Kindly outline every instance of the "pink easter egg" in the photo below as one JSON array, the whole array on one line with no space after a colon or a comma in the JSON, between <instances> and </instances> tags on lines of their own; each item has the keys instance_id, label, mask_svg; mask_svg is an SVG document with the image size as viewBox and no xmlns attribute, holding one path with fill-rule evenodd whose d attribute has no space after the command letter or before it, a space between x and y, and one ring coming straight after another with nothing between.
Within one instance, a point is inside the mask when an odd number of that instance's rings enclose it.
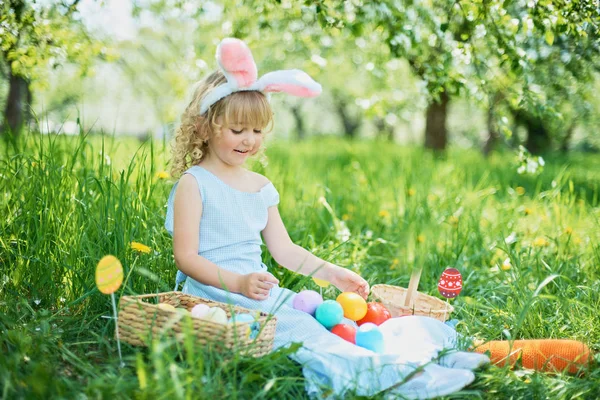
<instances>
[{"instance_id":1,"label":"pink easter egg","mask_svg":"<svg viewBox=\"0 0 600 400\"><path fill-rule=\"evenodd\" d=\"M294 297L292 305L294 309L299 310L305 312L314 316L318 306L324 302L320 294L315 291L311 290L305 290L300 292Z\"/></svg>"},{"instance_id":2,"label":"pink easter egg","mask_svg":"<svg viewBox=\"0 0 600 400\"><path fill-rule=\"evenodd\" d=\"M460 293L462 289L462 282L463 284L461 273L455 268L446 268L443 272L438 282L438 290L441 295L447 298L453 298L457 297Z\"/></svg>"}]
</instances>

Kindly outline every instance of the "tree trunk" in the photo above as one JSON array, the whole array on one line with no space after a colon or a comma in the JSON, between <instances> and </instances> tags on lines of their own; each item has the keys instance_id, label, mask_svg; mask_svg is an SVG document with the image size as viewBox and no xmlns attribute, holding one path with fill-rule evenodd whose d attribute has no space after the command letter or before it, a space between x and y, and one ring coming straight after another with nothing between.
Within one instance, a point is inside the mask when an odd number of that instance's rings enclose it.
<instances>
[{"instance_id":1,"label":"tree trunk","mask_svg":"<svg viewBox=\"0 0 600 400\"><path fill-rule=\"evenodd\" d=\"M340 96L334 95L334 101L336 109L342 121L345 136L353 140L357 135L358 129L360 125L360 118L353 118L350 114L347 109L347 103L345 99Z\"/></svg>"},{"instance_id":2,"label":"tree trunk","mask_svg":"<svg viewBox=\"0 0 600 400\"><path fill-rule=\"evenodd\" d=\"M569 149L571 139L573 135L575 128L575 123L571 124L567 130L567 132L561 143L561 150L563 153L567 153Z\"/></svg>"},{"instance_id":3,"label":"tree trunk","mask_svg":"<svg viewBox=\"0 0 600 400\"><path fill-rule=\"evenodd\" d=\"M484 145L483 152L485 156L488 156L498 143L500 139L500 135L498 131L498 127L495 121L495 113L496 105L504 98L500 93L496 93L490 103L488 107L487 118L487 123L488 137Z\"/></svg>"},{"instance_id":4,"label":"tree trunk","mask_svg":"<svg viewBox=\"0 0 600 400\"><path fill-rule=\"evenodd\" d=\"M377 136L385 139L391 142L393 142L395 137L394 136L394 131L392 127L385 123L385 119L379 117L375 117L374 122L375 127L377 131Z\"/></svg>"},{"instance_id":5,"label":"tree trunk","mask_svg":"<svg viewBox=\"0 0 600 400\"><path fill-rule=\"evenodd\" d=\"M9 91L4 112L4 124L1 129L0 133L7 131L14 136L17 136L20 132L23 126L26 117L30 116L30 103L32 98L32 94L27 81L22 76L13 75L12 71L9 66Z\"/></svg>"},{"instance_id":6,"label":"tree trunk","mask_svg":"<svg viewBox=\"0 0 600 400\"><path fill-rule=\"evenodd\" d=\"M440 99L429 104L426 114L425 143L425 148L441 151L445 150L447 143L447 129L446 125L447 115L447 108L449 101L449 96L446 91L445 91L440 94Z\"/></svg>"},{"instance_id":7,"label":"tree trunk","mask_svg":"<svg viewBox=\"0 0 600 400\"><path fill-rule=\"evenodd\" d=\"M302 114L298 105L293 105L290 110L291 110L293 116L295 121L297 137L298 140L304 140L306 136L306 134L303 115Z\"/></svg>"},{"instance_id":8,"label":"tree trunk","mask_svg":"<svg viewBox=\"0 0 600 400\"><path fill-rule=\"evenodd\" d=\"M551 143L551 138L546 128L544 127L543 122L540 118L532 115L520 113L521 120L527 129L528 134L525 146L532 154L539 154L549 150Z\"/></svg>"}]
</instances>

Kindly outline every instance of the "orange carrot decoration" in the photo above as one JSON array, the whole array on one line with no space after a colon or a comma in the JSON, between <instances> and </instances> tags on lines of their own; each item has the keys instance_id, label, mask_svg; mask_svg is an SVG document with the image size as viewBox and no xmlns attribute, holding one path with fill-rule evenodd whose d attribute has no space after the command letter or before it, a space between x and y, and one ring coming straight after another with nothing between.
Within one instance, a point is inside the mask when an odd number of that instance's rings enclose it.
<instances>
[{"instance_id":1,"label":"orange carrot decoration","mask_svg":"<svg viewBox=\"0 0 600 400\"><path fill-rule=\"evenodd\" d=\"M554 339L535 339L531 340L499 341L491 341L480 345L474 348L474 351L480 353L490 352L491 363L503 366L508 364L514 368L516 361L520 359L523 367L529 369L546 372L563 372L576 373L588 364L591 358L591 352L587 345L579 341L574 340Z\"/></svg>"}]
</instances>

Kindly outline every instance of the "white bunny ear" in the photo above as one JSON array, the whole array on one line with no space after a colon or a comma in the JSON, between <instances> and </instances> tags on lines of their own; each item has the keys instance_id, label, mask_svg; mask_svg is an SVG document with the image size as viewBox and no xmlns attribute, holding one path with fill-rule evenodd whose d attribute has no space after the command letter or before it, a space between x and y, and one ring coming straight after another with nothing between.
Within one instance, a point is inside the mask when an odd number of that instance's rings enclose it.
<instances>
[{"instance_id":1,"label":"white bunny ear","mask_svg":"<svg viewBox=\"0 0 600 400\"><path fill-rule=\"evenodd\" d=\"M295 96L304 97L316 97L322 92L322 88L320 84L315 81L306 73L300 70L295 69L293 70L281 70L268 73L262 76L251 88L257 90L267 93L272 92L284 92Z\"/></svg>"},{"instance_id":2,"label":"white bunny ear","mask_svg":"<svg viewBox=\"0 0 600 400\"><path fill-rule=\"evenodd\" d=\"M216 55L217 61L221 68L229 84L234 88L248 88L256 82L257 76L257 68L250 50L242 40L234 38L226 38L222 40L217 49Z\"/></svg>"}]
</instances>

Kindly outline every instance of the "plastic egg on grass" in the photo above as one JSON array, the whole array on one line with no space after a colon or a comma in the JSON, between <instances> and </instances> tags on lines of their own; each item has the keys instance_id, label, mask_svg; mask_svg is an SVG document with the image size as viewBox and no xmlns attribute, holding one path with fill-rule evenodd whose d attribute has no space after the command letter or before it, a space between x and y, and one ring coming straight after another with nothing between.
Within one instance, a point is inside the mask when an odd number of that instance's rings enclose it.
<instances>
[{"instance_id":1,"label":"plastic egg on grass","mask_svg":"<svg viewBox=\"0 0 600 400\"><path fill-rule=\"evenodd\" d=\"M372 323L363 323L359 328L356 333L356 345L373 351L379 353L383 353L384 349L384 338L382 333L378 326Z\"/></svg>"},{"instance_id":2,"label":"plastic egg on grass","mask_svg":"<svg viewBox=\"0 0 600 400\"><path fill-rule=\"evenodd\" d=\"M336 301L342 306L344 313L344 317L354 321L360 320L366 315L367 311L367 303L361 296L356 293L352 292L343 292L337 297Z\"/></svg>"},{"instance_id":3,"label":"plastic egg on grass","mask_svg":"<svg viewBox=\"0 0 600 400\"><path fill-rule=\"evenodd\" d=\"M438 290L441 295L447 298L454 298L458 296L462 290L462 277L460 272L455 268L446 268L443 272L438 282Z\"/></svg>"},{"instance_id":4,"label":"plastic egg on grass","mask_svg":"<svg viewBox=\"0 0 600 400\"><path fill-rule=\"evenodd\" d=\"M316 308L315 316L318 322L328 329L330 329L341 322L344 315L343 307L336 301L332 300L326 300L320 305Z\"/></svg>"},{"instance_id":5,"label":"plastic egg on grass","mask_svg":"<svg viewBox=\"0 0 600 400\"><path fill-rule=\"evenodd\" d=\"M336 324L331 330L332 333L351 343L355 344L356 332L356 328L350 325L346 324Z\"/></svg>"},{"instance_id":6,"label":"plastic egg on grass","mask_svg":"<svg viewBox=\"0 0 600 400\"><path fill-rule=\"evenodd\" d=\"M223 324L227 323L227 316L226 312L222 309L218 307L211 307L208 311L203 318L204 319L214 322Z\"/></svg>"},{"instance_id":7,"label":"plastic egg on grass","mask_svg":"<svg viewBox=\"0 0 600 400\"><path fill-rule=\"evenodd\" d=\"M205 304L197 304L192 308L191 313L192 317L199 318L203 318L207 313L210 308L210 307Z\"/></svg>"},{"instance_id":8,"label":"plastic egg on grass","mask_svg":"<svg viewBox=\"0 0 600 400\"><path fill-rule=\"evenodd\" d=\"M172 305L167 303L161 303L157 305L158 308L164 311L167 311L176 312L176 308Z\"/></svg>"},{"instance_id":9,"label":"plastic egg on grass","mask_svg":"<svg viewBox=\"0 0 600 400\"><path fill-rule=\"evenodd\" d=\"M305 312L314 316L318 306L324 302L321 295L315 291L309 290L304 290L295 295L292 304L294 309L299 310Z\"/></svg>"},{"instance_id":10,"label":"plastic egg on grass","mask_svg":"<svg viewBox=\"0 0 600 400\"><path fill-rule=\"evenodd\" d=\"M391 314L387 308L383 304L375 302L369 302L367 305L367 312L365 316L361 319L356 322L360 326L365 323L373 323L378 326L387 320L391 318Z\"/></svg>"}]
</instances>

